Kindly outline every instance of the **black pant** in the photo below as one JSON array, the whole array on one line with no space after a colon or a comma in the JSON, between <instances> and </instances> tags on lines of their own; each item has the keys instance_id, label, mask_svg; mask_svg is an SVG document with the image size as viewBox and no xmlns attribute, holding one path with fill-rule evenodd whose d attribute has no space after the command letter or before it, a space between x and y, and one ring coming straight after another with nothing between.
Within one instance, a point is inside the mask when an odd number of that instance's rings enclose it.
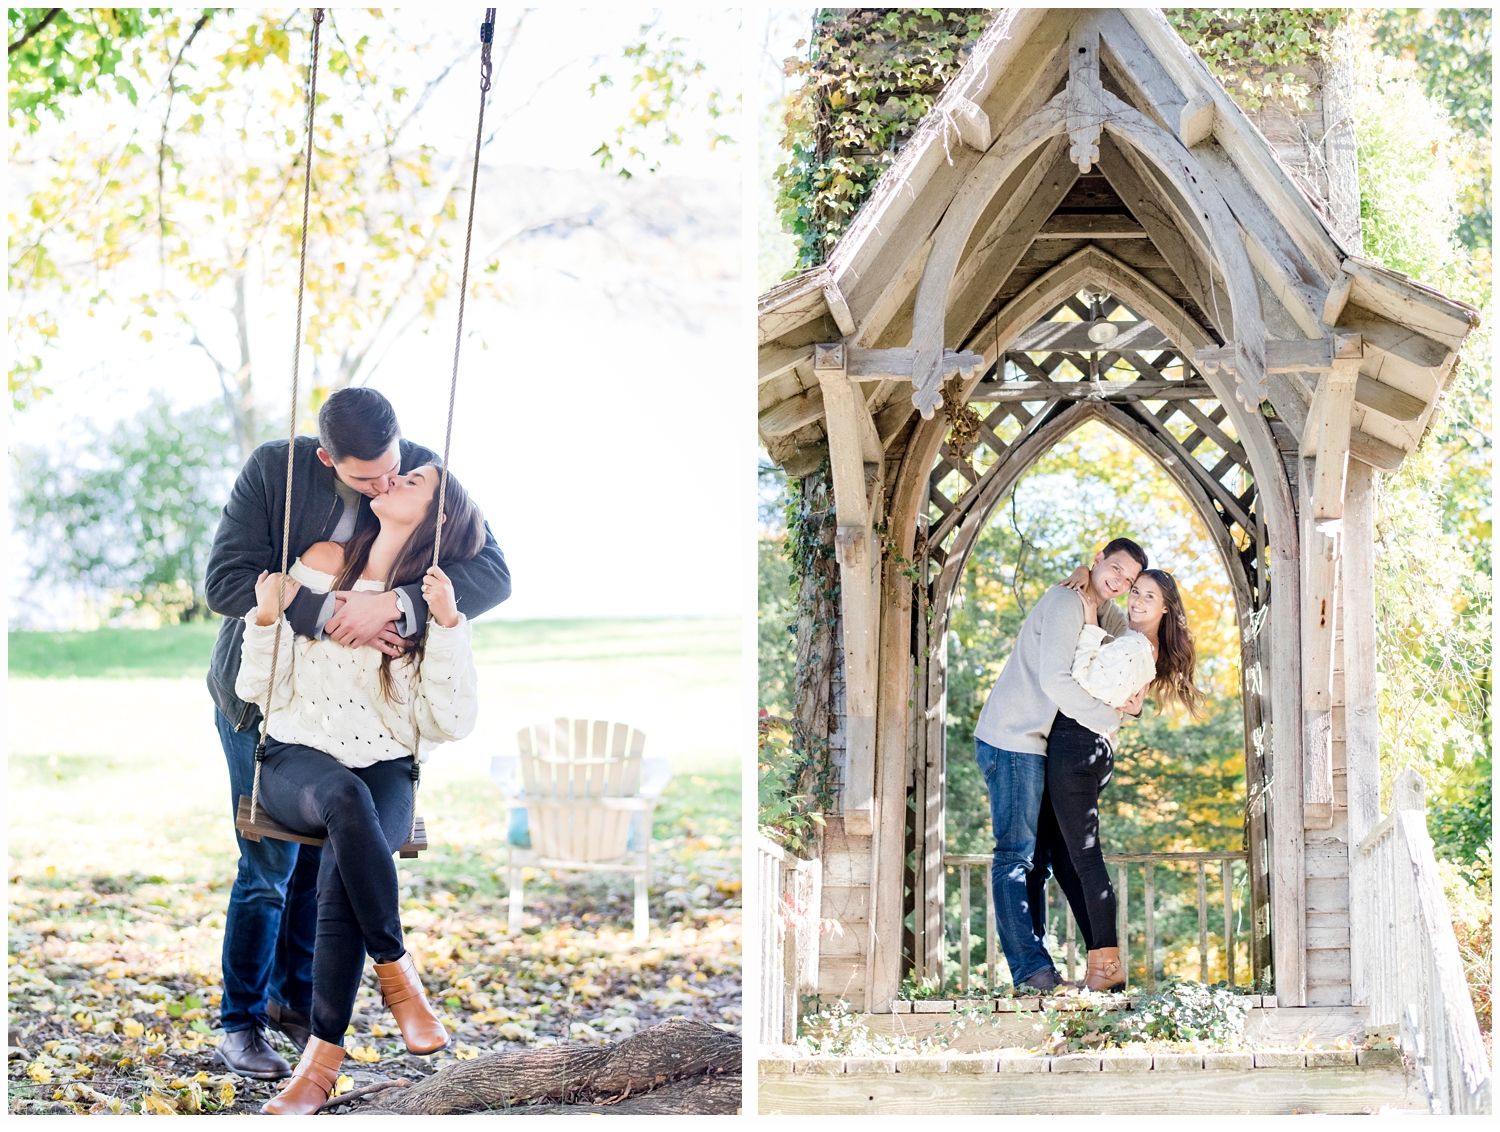
<instances>
[{"instance_id":1,"label":"black pant","mask_svg":"<svg viewBox=\"0 0 1500 1132\"><path fill-rule=\"evenodd\" d=\"M1098 805L1099 795L1113 773L1113 755L1108 741L1060 712L1049 735L1045 788L1038 830L1038 858L1049 863L1072 909L1087 950L1118 946L1116 911L1116 898L1102 851ZM1044 883L1045 869L1035 869Z\"/></svg>"},{"instance_id":2,"label":"black pant","mask_svg":"<svg viewBox=\"0 0 1500 1132\"><path fill-rule=\"evenodd\" d=\"M412 810L412 758L382 761L365 768L349 769L327 754L311 748L268 740L259 796L267 813L296 833L326 838L318 879L318 913L313 965L311 1032L320 1039L340 1046L349 1023L367 952L377 963L393 962L404 953L396 869L391 855L409 835Z\"/></svg>"}]
</instances>

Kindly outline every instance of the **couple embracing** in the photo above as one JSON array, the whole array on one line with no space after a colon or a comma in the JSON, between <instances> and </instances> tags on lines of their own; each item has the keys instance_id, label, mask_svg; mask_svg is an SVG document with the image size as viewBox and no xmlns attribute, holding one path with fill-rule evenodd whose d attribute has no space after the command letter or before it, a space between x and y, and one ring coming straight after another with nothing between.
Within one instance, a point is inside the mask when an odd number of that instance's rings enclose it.
<instances>
[{"instance_id":1,"label":"couple embracing","mask_svg":"<svg viewBox=\"0 0 1500 1132\"><path fill-rule=\"evenodd\" d=\"M478 508L450 474L439 515L440 461L432 451L401 438L394 410L375 390L352 388L333 393L319 410L319 435L293 441L294 491L288 496L288 441L274 441L258 447L240 473L216 533L205 582L209 605L224 618L207 678L230 774L231 810L256 787L256 751L263 716L269 719L258 787L260 809L288 829L326 841L322 849L287 841L237 839L241 856L226 915L219 1061L245 1077L293 1080L263 1110L277 1115L316 1112L335 1084L366 956L373 958L382 993L411 1052L425 1054L447 1046L447 1031L429 1004L401 934L394 853L411 829L418 764L441 742L464 738L477 722L477 687L469 620L507 598L511 585L505 561ZM294 1072L265 1039L267 1024L284 1032L303 1052ZM282 527L289 500L288 578L280 575ZM432 565L435 535L441 523L441 562Z\"/></svg>"},{"instance_id":2,"label":"couple embracing","mask_svg":"<svg viewBox=\"0 0 1500 1132\"><path fill-rule=\"evenodd\" d=\"M996 922L1014 986L1044 993L1065 985L1046 946L1046 879L1054 874L1072 909L1087 949L1086 987L1091 990L1122 990L1127 976L1119 957L1115 895L1100 843L1099 796L1114 770L1113 742L1124 717L1138 717L1148 692L1160 708L1174 702L1197 715L1204 698L1195 684L1196 653L1178 588L1170 573L1148 567L1146 552L1129 538L1116 538L1064 583L1047 591L1025 618L1011 655L985 704L975 731L978 764L988 788L995 844L991 880ZM1114 602L1128 593L1128 617Z\"/></svg>"}]
</instances>

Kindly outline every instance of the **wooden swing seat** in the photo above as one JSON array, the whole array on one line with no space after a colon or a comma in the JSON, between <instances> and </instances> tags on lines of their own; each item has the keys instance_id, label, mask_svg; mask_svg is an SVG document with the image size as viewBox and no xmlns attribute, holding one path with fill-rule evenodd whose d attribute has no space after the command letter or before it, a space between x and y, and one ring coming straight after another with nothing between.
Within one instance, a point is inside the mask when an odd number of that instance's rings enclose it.
<instances>
[{"instance_id":1,"label":"wooden swing seat","mask_svg":"<svg viewBox=\"0 0 1500 1132\"><path fill-rule=\"evenodd\" d=\"M277 823L262 807L258 821L252 822L251 817L252 802L248 796L239 796L235 827L246 840L259 841L264 837L320 847L324 846L324 839L296 833ZM428 848L424 818L417 816L414 823L415 829L413 838L400 846L398 851L401 858L416 858L420 852Z\"/></svg>"}]
</instances>

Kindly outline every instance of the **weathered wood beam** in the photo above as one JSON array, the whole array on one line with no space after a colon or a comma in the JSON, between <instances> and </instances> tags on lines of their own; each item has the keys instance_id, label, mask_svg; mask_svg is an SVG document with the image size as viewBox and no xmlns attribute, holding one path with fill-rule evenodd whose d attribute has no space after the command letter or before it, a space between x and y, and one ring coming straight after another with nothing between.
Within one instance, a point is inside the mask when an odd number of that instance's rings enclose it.
<instances>
[{"instance_id":1,"label":"weathered wood beam","mask_svg":"<svg viewBox=\"0 0 1500 1132\"><path fill-rule=\"evenodd\" d=\"M1088 338L1089 322L1039 322L1020 335L1007 349L1007 353L1064 350L1092 352L1103 348L1113 352L1175 349L1175 345L1167 335L1147 320L1136 322L1113 322L1119 334L1102 346Z\"/></svg>"},{"instance_id":2,"label":"weathered wood beam","mask_svg":"<svg viewBox=\"0 0 1500 1132\"><path fill-rule=\"evenodd\" d=\"M1071 382L1027 381L981 382L970 396L970 402L1035 402L1059 398L1071 400L1125 399L1135 401L1178 400L1215 400L1218 395L1206 382L1142 379L1096 382L1082 381Z\"/></svg>"},{"instance_id":3,"label":"weathered wood beam","mask_svg":"<svg viewBox=\"0 0 1500 1132\"><path fill-rule=\"evenodd\" d=\"M1064 153L1066 138L1047 144L1041 159L1037 161L987 231L955 272L945 322L946 341L964 341L993 296L1019 263L1053 213L1077 181L1079 175Z\"/></svg>"},{"instance_id":4,"label":"weathered wood beam","mask_svg":"<svg viewBox=\"0 0 1500 1132\"><path fill-rule=\"evenodd\" d=\"M993 135L989 116L975 103L966 98L958 98L952 110L953 120L961 141L968 147L981 153L988 150L993 141Z\"/></svg>"},{"instance_id":5,"label":"weathered wood beam","mask_svg":"<svg viewBox=\"0 0 1500 1132\"><path fill-rule=\"evenodd\" d=\"M1213 98L1205 93L1200 93L1193 96L1180 112L1178 127L1178 136L1184 146L1190 149L1211 137L1214 129L1215 111Z\"/></svg>"},{"instance_id":6,"label":"weathered wood beam","mask_svg":"<svg viewBox=\"0 0 1500 1132\"><path fill-rule=\"evenodd\" d=\"M1344 304L1336 321L1337 329L1360 334L1367 345L1423 369L1434 369L1447 365L1454 355L1447 346L1408 327L1397 324L1351 301Z\"/></svg>"},{"instance_id":7,"label":"weathered wood beam","mask_svg":"<svg viewBox=\"0 0 1500 1132\"><path fill-rule=\"evenodd\" d=\"M830 277L823 285L822 291L830 313L841 334L846 337L852 336L856 330L856 324L849 307L836 282Z\"/></svg>"},{"instance_id":8,"label":"weathered wood beam","mask_svg":"<svg viewBox=\"0 0 1500 1132\"><path fill-rule=\"evenodd\" d=\"M1316 463L1310 489L1314 520L1323 521L1342 518L1342 504L1351 426L1350 421L1362 356L1357 338L1351 343L1345 342L1343 355L1336 360L1331 371L1319 385L1309 417L1309 425L1302 439L1302 455L1315 455Z\"/></svg>"},{"instance_id":9,"label":"weathered wood beam","mask_svg":"<svg viewBox=\"0 0 1500 1132\"><path fill-rule=\"evenodd\" d=\"M1302 340L1273 340L1265 343L1267 373L1309 372L1323 372L1333 370L1336 356L1353 349L1358 349L1361 341L1359 334ZM1235 367L1235 346L1231 343L1224 346L1195 351L1194 361L1200 369L1213 373L1223 367L1232 373ZM1352 356L1360 357L1363 353L1357 353Z\"/></svg>"},{"instance_id":10,"label":"weathered wood beam","mask_svg":"<svg viewBox=\"0 0 1500 1132\"><path fill-rule=\"evenodd\" d=\"M1036 239L1145 239L1149 236L1142 226L1127 215L1100 213L1096 214L1055 214L1046 220L1036 234Z\"/></svg>"},{"instance_id":11,"label":"weathered wood beam","mask_svg":"<svg viewBox=\"0 0 1500 1132\"><path fill-rule=\"evenodd\" d=\"M1213 278L1212 260L1194 225L1178 213L1175 205L1160 187L1148 182L1125 153L1106 135L1101 144L1100 168L1114 189L1144 228L1152 242L1198 306L1215 325L1223 337L1228 338L1234 325L1232 305L1226 284Z\"/></svg>"},{"instance_id":12,"label":"weathered wood beam","mask_svg":"<svg viewBox=\"0 0 1500 1132\"><path fill-rule=\"evenodd\" d=\"M1456 351L1470 331L1479 324L1479 312L1464 304L1453 301L1433 290L1372 263L1352 257L1343 261L1343 271L1353 278L1351 301L1401 326L1414 329Z\"/></svg>"},{"instance_id":13,"label":"weathered wood beam","mask_svg":"<svg viewBox=\"0 0 1500 1132\"><path fill-rule=\"evenodd\" d=\"M869 836L872 831L876 708L878 669L878 585L875 572L879 557L872 543L873 510L866 482L873 477L875 499L879 498L883 458L874 426L860 390L847 372L844 346L840 343L817 346L814 363L824 400L837 526L835 545L840 571L840 599L843 624L846 691L846 773L844 787L845 828L854 835Z\"/></svg>"},{"instance_id":14,"label":"weathered wood beam","mask_svg":"<svg viewBox=\"0 0 1500 1132\"><path fill-rule=\"evenodd\" d=\"M1397 471L1404 460L1406 453L1401 449L1372 436L1359 429L1351 430L1350 445L1350 456L1377 470L1390 473Z\"/></svg>"},{"instance_id":15,"label":"weathered wood beam","mask_svg":"<svg viewBox=\"0 0 1500 1132\"><path fill-rule=\"evenodd\" d=\"M885 380L911 381L916 350L912 348L872 349L853 347L849 349L848 370L850 379L860 381ZM976 368L983 368L986 364L983 355L965 351L945 350L942 361L943 379L947 380L959 372L967 379Z\"/></svg>"},{"instance_id":16,"label":"weathered wood beam","mask_svg":"<svg viewBox=\"0 0 1500 1132\"><path fill-rule=\"evenodd\" d=\"M760 414L758 420L758 429L762 437L776 437L788 435L824 417L824 396L821 388L814 388L780 402Z\"/></svg>"}]
</instances>

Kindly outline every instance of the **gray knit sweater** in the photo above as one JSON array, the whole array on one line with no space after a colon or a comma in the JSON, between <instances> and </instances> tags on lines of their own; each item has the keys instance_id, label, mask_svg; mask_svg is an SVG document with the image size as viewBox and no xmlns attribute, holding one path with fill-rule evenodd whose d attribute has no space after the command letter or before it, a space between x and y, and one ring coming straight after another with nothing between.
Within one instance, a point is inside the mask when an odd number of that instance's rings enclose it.
<instances>
[{"instance_id":1,"label":"gray knit sweater","mask_svg":"<svg viewBox=\"0 0 1500 1132\"><path fill-rule=\"evenodd\" d=\"M975 732L976 738L1002 750L1046 755L1049 732L1059 710L1084 726L1102 734L1113 730L1119 724L1120 713L1085 692L1071 675L1075 648L1084 624L1082 601L1075 592L1056 585L1047 591L1026 617L1012 652L985 703ZM1113 601L1099 605L1099 625L1114 636L1128 628L1125 616Z\"/></svg>"}]
</instances>

